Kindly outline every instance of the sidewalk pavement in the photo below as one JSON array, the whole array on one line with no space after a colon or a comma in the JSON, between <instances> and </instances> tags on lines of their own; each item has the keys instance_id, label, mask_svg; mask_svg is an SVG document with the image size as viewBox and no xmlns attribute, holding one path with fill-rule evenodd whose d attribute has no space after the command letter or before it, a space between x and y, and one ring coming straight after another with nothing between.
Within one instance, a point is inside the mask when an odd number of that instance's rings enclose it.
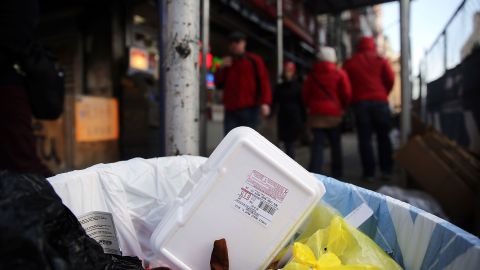
<instances>
[{"instance_id":1,"label":"sidewalk pavement","mask_svg":"<svg viewBox=\"0 0 480 270\"><path fill-rule=\"evenodd\" d=\"M344 133L342 137L344 164L344 177L339 180L372 190L376 190L384 185L394 185L404 187L405 185L400 168L395 164L393 173L390 181L386 182L380 180L380 172L377 172L378 177L372 182L367 182L362 179L362 168L358 151L357 138L355 133L349 132L351 133ZM207 125L207 145L208 153L209 155L223 138L223 123L221 122L209 121ZM305 146L298 144L297 146L296 161L305 168L308 168L310 157L310 150L309 146ZM276 141L273 123L263 123L259 129L260 133L282 149L284 147ZM330 172L330 153L328 147L324 152L325 158L325 162L324 166L325 172L324 174L328 176Z\"/></svg>"}]
</instances>

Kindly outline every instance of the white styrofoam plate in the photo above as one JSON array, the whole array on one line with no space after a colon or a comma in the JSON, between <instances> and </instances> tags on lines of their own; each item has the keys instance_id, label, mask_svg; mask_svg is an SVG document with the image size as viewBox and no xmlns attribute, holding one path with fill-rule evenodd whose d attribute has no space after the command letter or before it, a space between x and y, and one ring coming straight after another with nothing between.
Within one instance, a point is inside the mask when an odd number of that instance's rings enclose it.
<instances>
[{"instance_id":1,"label":"white styrofoam plate","mask_svg":"<svg viewBox=\"0 0 480 270\"><path fill-rule=\"evenodd\" d=\"M319 185L313 175L252 129L241 127L233 130L227 135L204 165L194 174L197 184L184 190L175 207L168 214L152 235L152 244L162 259L173 267L181 269L210 269L209 263L214 240L223 238L227 241L230 269L264 269L290 238L325 192L323 185Z\"/></svg>"}]
</instances>

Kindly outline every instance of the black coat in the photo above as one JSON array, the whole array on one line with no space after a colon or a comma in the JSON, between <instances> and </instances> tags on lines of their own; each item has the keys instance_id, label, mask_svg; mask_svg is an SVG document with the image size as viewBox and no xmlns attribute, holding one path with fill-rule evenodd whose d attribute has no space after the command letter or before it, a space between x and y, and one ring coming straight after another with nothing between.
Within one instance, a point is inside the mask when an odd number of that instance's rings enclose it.
<instances>
[{"instance_id":1,"label":"black coat","mask_svg":"<svg viewBox=\"0 0 480 270\"><path fill-rule=\"evenodd\" d=\"M292 81L284 82L278 85L277 85L273 100L273 108L277 115L277 120L278 136L281 141L288 142L292 142L298 139L299 136L302 131L306 117L305 108L303 104L301 92L301 85L298 81L294 80Z\"/></svg>"}]
</instances>

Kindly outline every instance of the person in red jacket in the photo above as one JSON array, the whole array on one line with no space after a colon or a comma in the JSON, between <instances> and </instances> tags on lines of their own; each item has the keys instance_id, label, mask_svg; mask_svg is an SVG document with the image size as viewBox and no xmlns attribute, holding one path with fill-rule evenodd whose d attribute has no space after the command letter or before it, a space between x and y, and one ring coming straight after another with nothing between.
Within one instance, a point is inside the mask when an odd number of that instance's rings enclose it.
<instances>
[{"instance_id":1,"label":"person in red jacket","mask_svg":"<svg viewBox=\"0 0 480 270\"><path fill-rule=\"evenodd\" d=\"M382 57L377 54L374 39L369 37L363 37L358 44L357 51L352 58L345 63L344 67L351 81L353 98L352 102L355 114L359 145L359 150L363 168L363 176L366 180L371 181L375 175L375 162L372 144L372 133L375 132L377 138L379 163L383 179L387 180L392 171L393 164L392 155L392 145L389 137L390 125L390 112L388 102L388 96L393 86L395 77L388 60Z\"/></svg>"},{"instance_id":2,"label":"person in red jacket","mask_svg":"<svg viewBox=\"0 0 480 270\"><path fill-rule=\"evenodd\" d=\"M246 37L243 33L235 32L229 36L229 45L230 55L224 58L221 66L215 75L215 81L217 86L223 90L223 101L225 109L224 128L225 134L236 127L241 126L247 126L255 129L259 121L259 114L266 118L270 113L270 105L272 100L272 96L268 71L261 57L255 54L246 51Z\"/></svg>"},{"instance_id":3,"label":"person in red jacket","mask_svg":"<svg viewBox=\"0 0 480 270\"><path fill-rule=\"evenodd\" d=\"M309 124L313 131L314 139L311 150L311 158L309 171L317 173L322 173L324 140L327 138L331 148L331 156L332 164L331 173L333 177L338 178L342 176L343 170L342 161L341 132L340 125L344 111L350 102L351 96L351 86L347 74L341 69L336 66L336 57L335 50L330 47L321 47L317 56L319 61L313 66L312 70L305 81L302 92L305 104L309 114Z\"/></svg>"}]
</instances>

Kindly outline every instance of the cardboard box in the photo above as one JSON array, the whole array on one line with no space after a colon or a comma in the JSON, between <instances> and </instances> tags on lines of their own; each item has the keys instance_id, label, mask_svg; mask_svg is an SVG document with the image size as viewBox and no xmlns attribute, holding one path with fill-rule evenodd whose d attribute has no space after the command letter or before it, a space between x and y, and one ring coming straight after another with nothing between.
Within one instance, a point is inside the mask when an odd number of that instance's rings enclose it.
<instances>
[{"instance_id":1,"label":"cardboard box","mask_svg":"<svg viewBox=\"0 0 480 270\"><path fill-rule=\"evenodd\" d=\"M397 152L396 158L403 168L414 178L418 185L437 199L453 222L461 226L467 226L471 221L476 201L475 198L475 191L468 186L460 177L457 172L442 160L428 145L421 136L414 136L407 144Z\"/></svg>"}]
</instances>

